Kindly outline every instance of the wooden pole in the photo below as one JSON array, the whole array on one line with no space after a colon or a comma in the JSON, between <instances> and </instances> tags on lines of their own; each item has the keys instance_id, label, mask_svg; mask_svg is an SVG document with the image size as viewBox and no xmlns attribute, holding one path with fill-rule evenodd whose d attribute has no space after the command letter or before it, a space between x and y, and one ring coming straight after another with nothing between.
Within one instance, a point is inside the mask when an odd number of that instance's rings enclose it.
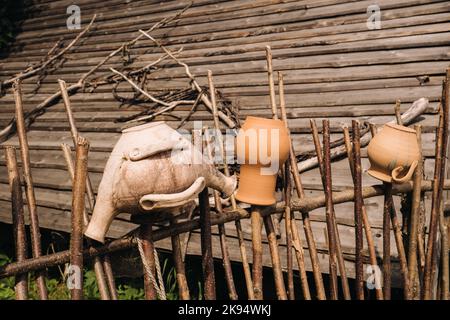
<instances>
[{"instance_id":1,"label":"wooden pole","mask_svg":"<svg viewBox=\"0 0 450 320\"><path fill-rule=\"evenodd\" d=\"M332 190L331 165L330 152L330 147L329 124L328 120L323 120L323 167L322 165L324 176L324 190L326 202L326 214L327 232L329 251L329 263L330 285L330 299L334 300L338 300L338 291L337 268L337 248L336 231L334 223L333 209Z\"/></svg>"},{"instance_id":2,"label":"wooden pole","mask_svg":"<svg viewBox=\"0 0 450 320\"><path fill-rule=\"evenodd\" d=\"M187 281L185 269L185 265L182 258L181 251L181 243L179 235L175 235L171 237L172 251L176 273L179 295L180 300L189 300L190 296L189 289ZM171 225L175 224L175 220L171 220Z\"/></svg>"},{"instance_id":3,"label":"wooden pole","mask_svg":"<svg viewBox=\"0 0 450 320\"><path fill-rule=\"evenodd\" d=\"M443 300L449 300L449 247L447 218L444 215L444 211L442 207L442 202L439 203L439 222L441 238L441 259L440 282L441 291L440 298ZM441 100L443 112L443 124L441 156L442 162L439 183L440 192L442 197L442 190L446 173L445 173L447 158L447 152L449 136L450 106L450 68L447 68L446 77L443 83L443 92Z\"/></svg>"},{"instance_id":4,"label":"wooden pole","mask_svg":"<svg viewBox=\"0 0 450 320\"><path fill-rule=\"evenodd\" d=\"M94 270L96 275L96 279L99 287L99 291L102 299L106 300L110 299L117 300L117 292L113 272L111 267L106 265L105 261L110 259L107 256L103 257L99 257L94 262ZM66 82L60 79L58 81L66 112L67 118L69 123L73 144L75 148L78 133L75 118L72 111L70 100L67 90ZM95 203L95 196L88 171L86 182L86 190L88 203L90 211L93 211ZM85 219L86 225L89 219ZM106 282L107 287L103 287ZM108 280L105 282L105 278Z\"/></svg>"},{"instance_id":5,"label":"wooden pole","mask_svg":"<svg viewBox=\"0 0 450 320\"><path fill-rule=\"evenodd\" d=\"M237 300L238 298L237 293L235 287L231 264L229 254L226 233L224 224L219 224L218 227L220 244L222 256L222 261L224 269L226 283L230 300ZM213 159L208 128L205 128L205 136L207 153L209 160L214 164ZM220 194L216 189L213 192L216 210L218 214L222 214L223 210L220 198ZM208 74L210 80L211 79L210 74ZM221 135L217 131L216 134ZM216 103L214 101L213 105ZM211 89L211 82L210 87Z\"/></svg>"},{"instance_id":6,"label":"wooden pole","mask_svg":"<svg viewBox=\"0 0 450 320\"><path fill-rule=\"evenodd\" d=\"M398 100L396 102L395 108L395 112L396 120L398 125L403 125L403 123L402 121L400 108L401 106L401 102L402 101Z\"/></svg>"},{"instance_id":7,"label":"wooden pole","mask_svg":"<svg viewBox=\"0 0 450 320\"><path fill-rule=\"evenodd\" d=\"M15 103L16 119L17 131L19 140L23 171L27 202L30 219L31 241L33 258L37 258L41 256L41 245L39 223L35 196L32 179L28 142L26 130L22 100L21 85L19 81L15 81L13 84L13 88ZM48 298L47 290L45 282L45 271L40 271L36 277L39 298L46 301Z\"/></svg>"},{"instance_id":8,"label":"wooden pole","mask_svg":"<svg viewBox=\"0 0 450 320\"><path fill-rule=\"evenodd\" d=\"M413 182L412 201L412 205L408 231L409 238L408 241L408 263L409 285L409 298L413 299L419 297L418 276L417 278L418 272L417 253L418 247L419 225L421 200L422 196L421 187L423 175L423 166L422 143L421 135L422 129L422 125L416 125L415 127L419 149L419 161L414 174Z\"/></svg>"},{"instance_id":9,"label":"wooden pole","mask_svg":"<svg viewBox=\"0 0 450 320\"><path fill-rule=\"evenodd\" d=\"M200 218L201 232L201 240L202 262L203 273L204 283L204 296L205 300L216 300L215 283L215 278L212 248L211 222L211 218L209 202L208 188L205 188L199 195Z\"/></svg>"},{"instance_id":10,"label":"wooden pole","mask_svg":"<svg viewBox=\"0 0 450 320\"><path fill-rule=\"evenodd\" d=\"M384 198L383 221L383 295L385 300L391 300L391 275L390 236L390 213L392 205L392 184L384 182Z\"/></svg>"},{"instance_id":11,"label":"wooden pole","mask_svg":"<svg viewBox=\"0 0 450 320\"><path fill-rule=\"evenodd\" d=\"M283 275L279 253L277 239L276 230L271 216L264 216L263 219L269 246L272 262L272 269L274 274L275 286L277 294L278 299L283 300L287 300L287 295L284 282ZM266 46L267 67L268 71L269 85L269 89L271 105L272 117L274 119L278 119L276 102L275 99L275 90L273 78L272 61L272 55L271 51L270 46ZM278 223L277 219L275 223Z\"/></svg>"},{"instance_id":12,"label":"wooden pole","mask_svg":"<svg viewBox=\"0 0 450 320\"><path fill-rule=\"evenodd\" d=\"M269 84L270 96L270 102L272 113L274 119L278 119L277 109L275 97L275 87L273 77L272 55L271 47L267 45L266 47L266 51L267 71Z\"/></svg>"},{"instance_id":13,"label":"wooden pole","mask_svg":"<svg viewBox=\"0 0 450 320\"><path fill-rule=\"evenodd\" d=\"M331 211L330 213L332 218L331 221L334 226L334 232L333 230L335 240L337 261L341 277L341 282L343 290L343 295L346 300L350 300L351 298L350 290L346 273L344 260L340 242L340 238L335 217L334 206L329 207ZM324 152L320 144L320 140L317 128L315 121L311 120L310 122L312 133L314 143L317 157L319 164L319 169L322 179L322 184L325 191L326 185L326 178L324 166ZM331 155L329 160L331 161ZM330 173L330 179L331 177L331 171ZM332 196L332 193L329 195ZM331 169L331 162L330 166Z\"/></svg>"},{"instance_id":14,"label":"wooden pole","mask_svg":"<svg viewBox=\"0 0 450 320\"><path fill-rule=\"evenodd\" d=\"M287 276L288 280L287 292L289 300L295 300L294 276L293 271L292 241L292 231L291 224L296 222L295 221L291 221L292 217L291 216L290 204L292 189L291 187L289 163L286 163L284 167L284 195L286 207L284 214L285 225L286 245ZM299 271L302 285L302 289L305 290L303 286L305 279L307 285L307 281L305 269L299 266ZM299 262L303 264L302 266L304 267L304 257L302 261Z\"/></svg>"},{"instance_id":15,"label":"wooden pole","mask_svg":"<svg viewBox=\"0 0 450 320\"><path fill-rule=\"evenodd\" d=\"M390 212L391 214L391 222L394 233L394 237L396 244L398 255L400 265L400 269L402 278L404 298L409 300L409 284L408 267L406 258L406 254L403 242L401 226L400 226L393 201L391 201L392 204Z\"/></svg>"},{"instance_id":16,"label":"wooden pole","mask_svg":"<svg viewBox=\"0 0 450 320\"><path fill-rule=\"evenodd\" d=\"M5 149L5 158L8 170L8 176L11 195L11 206L13 231L14 237L16 260L17 262L21 262L27 258L27 238L26 234L21 182L20 175L18 169L15 147L7 146ZM16 275L15 280L15 294L16 300L28 300L28 273L24 273Z\"/></svg>"},{"instance_id":17,"label":"wooden pole","mask_svg":"<svg viewBox=\"0 0 450 320\"><path fill-rule=\"evenodd\" d=\"M291 282L291 277L289 274L292 268L292 263L291 246L294 246L294 248L298 265L303 295L305 300L310 300L311 296L306 271L303 247L297 226L295 220L295 216L291 212L291 198L292 190L291 169L293 174L298 196L301 198L304 196L303 189L298 171L294 153L292 146L292 141L290 138L290 151L289 158L285 166L285 218L286 238L288 254L288 281ZM279 87L279 91L280 107L282 119L288 131L289 129L286 111L284 91L284 81L282 73L278 71ZM318 272L318 280L315 274L315 278L319 281L316 284L319 299L323 301L326 297L323 289L323 283L320 271L316 269L313 262L315 258L311 258L313 269L313 273ZM312 237L313 250L310 249L310 255L314 254L317 259L317 253L315 250L315 241ZM294 298L293 287L293 283L289 283L289 288L290 298ZM310 229L309 219L309 215L307 212L303 221L304 227L307 223Z\"/></svg>"},{"instance_id":18,"label":"wooden pole","mask_svg":"<svg viewBox=\"0 0 450 320\"><path fill-rule=\"evenodd\" d=\"M101 260L101 257L94 257L94 270L96 277L98 287L101 300L109 300L112 298L109 293L108 284L104 277L104 269L103 271L104 266ZM61 144L61 146L64 156L69 174L73 184L75 173L74 165L73 163L70 146L66 144ZM84 227L89 223L89 217L85 209L83 213ZM90 239L87 239L87 244L91 245L92 243Z\"/></svg>"},{"instance_id":19,"label":"wooden pole","mask_svg":"<svg viewBox=\"0 0 450 320\"><path fill-rule=\"evenodd\" d=\"M287 300L287 296L281 266L281 262L279 254L278 245L276 237L275 229L273 223L271 214L263 218L265 228L267 236L269 247L270 252L272 260L272 267L274 275L275 287L278 299L281 300Z\"/></svg>"},{"instance_id":20,"label":"wooden pole","mask_svg":"<svg viewBox=\"0 0 450 320\"><path fill-rule=\"evenodd\" d=\"M372 231L366 209L363 202L362 210L362 214L363 224L366 236L367 243L369 254L370 264L374 267L378 267L377 258ZM343 126L344 137L344 141L347 153L347 157L349 161L350 170L353 178L355 174L354 169L354 163L352 149L352 145L349 130L347 126ZM383 300L383 295L382 288L375 288L376 292L376 296L377 300Z\"/></svg>"},{"instance_id":21,"label":"wooden pole","mask_svg":"<svg viewBox=\"0 0 450 320\"><path fill-rule=\"evenodd\" d=\"M262 218L260 212L261 208L257 206L251 206L251 217L252 239L253 258L252 269L252 275L254 290L254 298L257 300L263 300L263 275L262 252L263 254L262 245Z\"/></svg>"},{"instance_id":22,"label":"wooden pole","mask_svg":"<svg viewBox=\"0 0 450 320\"><path fill-rule=\"evenodd\" d=\"M407 264L405 248L403 243L402 232L397 216L393 201L391 201L392 205L391 210L391 221L398 254L400 265L401 272L403 283L403 291L405 299L410 299L409 294L410 290L409 289L409 283L408 268ZM398 125L403 125L400 109L401 101L397 99L395 109L396 121Z\"/></svg>"},{"instance_id":23,"label":"wooden pole","mask_svg":"<svg viewBox=\"0 0 450 320\"><path fill-rule=\"evenodd\" d=\"M87 140L82 137L78 137L76 148L76 156L74 177L72 191L72 206L71 223L72 229L70 243L70 265L74 271L74 286L71 290L71 296L72 300L83 300L83 233L84 219L83 215L85 207L85 194L89 144Z\"/></svg>"},{"instance_id":24,"label":"wooden pole","mask_svg":"<svg viewBox=\"0 0 450 320\"><path fill-rule=\"evenodd\" d=\"M439 124L436 135L435 160L435 169L433 183L432 203L429 227L429 233L426 251L424 272L423 279L422 299L427 300L431 300L433 297L432 287L434 270L435 266L433 265L436 255L436 245L437 239L440 204L442 191L439 189L442 160L443 134L444 128L443 109L441 105L440 111Z\"/></svg>"},{"instance_id":25,"label":"wooden pole","mask_svg":"<svg viewBox=\"0 0 450 320\"><path fill-rule=\"evenodd\" d=\"M363 249L363 225L362 212L363 208L362 187L362 173L361 162L360 139L360 126L359 121L353 120L352 122L353 144L353 157L354 165L353 163L354 173L353 177L355 198L354 205L355 236L355 255L356 253L355 267L356 295L357 300L364 300L364 278Z\"/></svg>"},{"instance_id":26,"label":"wooden pole","mask_svg":"<svg viewBox=\"0 0 450 320\"><path fill-rule=\"evenodd\" d=\"M155 250L154 244L153 233L153 226L151 223L147 223L140 226L140 238L142 242L142 248L144 255L147 260L150 269L154 276L156 273ZM144 291L146 300L157 300L157 293L153 283L150 276L147 271L143 264L144 284Z\"/></svg>"}]
</instances>

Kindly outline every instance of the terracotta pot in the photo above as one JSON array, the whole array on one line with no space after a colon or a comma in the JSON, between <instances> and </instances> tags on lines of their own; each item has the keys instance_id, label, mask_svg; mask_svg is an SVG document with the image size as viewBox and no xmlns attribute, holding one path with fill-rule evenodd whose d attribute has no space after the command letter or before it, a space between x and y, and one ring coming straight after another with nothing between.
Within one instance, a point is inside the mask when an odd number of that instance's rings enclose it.
<instances>
[{"instance_id":1,"label":"terracotta pot","mask_svg":"<svg viewBox=\"0 0 450 320\"><path fill-rule=\"evenodd\" d=\"M273 205L276 201L275 192L277 172L288 158L289 152L289 144L290 140L288 132L283 122L279 120L268 119L248 116L237 137L236 144L237 159L240 165L239 187L235 197L240 201L257 205Z\"/></svg>"},{"instance_id":2,"label":"terracotta pot","mask_svg":"<svg viewBox=\"0 0 450 320\"><path fill-rule=\"evenodd\" d=\"M236 186L236 177L227 177L218 171L212 163L183 136L163 122L155 122L124 130L121 137L116 144L105 167L91 221L88 226L85 235L102 243L106 233L115 216L122 212L133 214L146 213L152 212L160 218L162 212L180 212L179 208L193 201L205 186L221 191L225 197L229 197L234 191Z\"/></svg>"},{"instance_id":3,"label":"terracotta pot","mask_svg":"<svg viewBox=\"0 0 450 320\"><path fill-rule=\"evenodd\" d=\"M371 165L368 173L375 178L390 183L404 183L411 179L419 160L419 147L417 142L416 131L407 127L394 124L386 124L374 138L370 142L368 148L368 155Z\"/></svg>"}]
</instances>

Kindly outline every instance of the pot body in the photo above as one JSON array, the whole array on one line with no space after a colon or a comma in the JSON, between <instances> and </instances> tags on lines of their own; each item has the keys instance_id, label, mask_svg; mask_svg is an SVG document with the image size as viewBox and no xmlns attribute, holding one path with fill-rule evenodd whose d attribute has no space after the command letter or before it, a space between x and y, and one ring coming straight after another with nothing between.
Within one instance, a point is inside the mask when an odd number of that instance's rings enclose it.
<instances>
[{"instance_id":1,"label":"pot body","mask_svg":"<svg viewBox=\"0 0 450 320\"><path fill-rule=\"evenodd\" d=\"M281 120L277 120L255 117L247 117L245 122L238 134L236 143L237 159L240 164L239 187L235 198L243 202L256 205L271 205L276 202L275 195L276 179L278 171L287 159L289 155L289 146L290 140L288 132L284 124Z\"/></svg>"},{"instance_id":2,"label":"pot body","mask_svg":"<svg viewBox=\"0 0 450 320\"><path fill-rule=\"evenodd\" d=\"M371 165L368 173L375 178L388 183L401 183L410 180L419 159L419 146L417 140L416 131L407 127L394 124L386 124L380 131L371 141L368 147L368 155Z\"/></svg>"},{"instance_id":3,"label":"pot body","mask_svg":"<svg viewBox=\"0 0 450 320\"><path fill-rule=\"evenodd\" d=\"M115 146L105 167L92 217L85 234L89 237L102 242L107 231L112 221L117 214L123 212L134 214L160 211L175 212L174 207L179 207L193 200L199 191L192 188L202 189L206 186L219 190L226 196L230 196L235 190L236 182L235 177L227 177L220 173L210 161L202 156L201 152L193 147L192 143L176 131L163 122L154 122L124 130L121 137Z\"/></svg>"}]
</instances>

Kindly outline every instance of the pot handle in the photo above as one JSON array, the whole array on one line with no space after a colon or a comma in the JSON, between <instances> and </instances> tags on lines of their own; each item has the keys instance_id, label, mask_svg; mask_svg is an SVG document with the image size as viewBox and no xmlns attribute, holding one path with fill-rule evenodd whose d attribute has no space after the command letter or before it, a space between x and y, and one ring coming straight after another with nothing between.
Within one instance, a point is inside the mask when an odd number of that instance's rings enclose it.
<instances>
[{"instance_id":1,"label":"pot handle","mask_svg":"<svg viewBox=\"0 0 450 320\"><path fill-rule=\"evenodd\" d=\"M417 160L414 160L411 165L406 175L400 178L399 177L400 172L403 171L404 167L400 166L392 170L391 175L393 182L396 183L400 184L408 181L411 179L414 172L417 166L418 162Z\"/></svg>"}]
</instances>

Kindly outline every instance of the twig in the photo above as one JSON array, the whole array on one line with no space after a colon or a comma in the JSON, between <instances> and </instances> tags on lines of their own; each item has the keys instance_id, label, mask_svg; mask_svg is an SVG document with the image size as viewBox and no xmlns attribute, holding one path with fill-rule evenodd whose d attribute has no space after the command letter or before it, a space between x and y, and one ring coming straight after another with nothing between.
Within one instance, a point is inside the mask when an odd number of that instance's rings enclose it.
<instances>
[{"instance_id":1,"label":"twig","mask_svg":"<svg viewBox=\"0 0 450 320\"><path fill-rule=\"evenodd\" d=\"M20 80L20 81L33 76L42 70L65 54L68 50L76 44L80 38L84 36L89 30L93 24L96 18L96 14L95 13L90 22L83 31L78 34L69 44L69 45L60 52L44 62L40 66L31 68L33 70L28 70L24 73L21 73L12 78L5 81L0 85L0 87L6 87L12 85L16 81ZM52 49L56 47L55 45Z\"/></svg>"},{"instance_id":2,"label":"twig","mask_svg":"<svg viewBox=\"0 0 450 320\"><path fill-rule=\"evenodd\" d=\"M200 94L202 90L200 86L191 72L187 64L182 62L170 51L157 40L150 35L146 32L142 30L139 30L140 32L152 41L174 60L178 64L184 67L186 75L188 76L191 81L193 87L194 87ZM236 124L225 114L221 110L218 113L220 119L231 128L235 128ZM206 95L202 95L202 100L206 107L212 112L212 105L210 101Z\"/></svg>"}]
</instances>

